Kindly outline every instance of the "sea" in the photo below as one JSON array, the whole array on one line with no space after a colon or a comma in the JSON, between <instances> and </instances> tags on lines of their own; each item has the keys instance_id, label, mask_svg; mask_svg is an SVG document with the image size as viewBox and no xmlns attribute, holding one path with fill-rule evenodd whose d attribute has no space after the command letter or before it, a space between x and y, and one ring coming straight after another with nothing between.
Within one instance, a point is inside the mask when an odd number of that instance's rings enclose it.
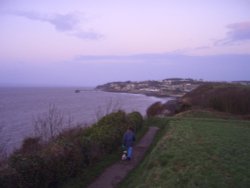
<instances>
[{"instance_id":1,"label":"sea","mask_svg":"<svg viewBox=\"0 0 250 188\"><path fill-rule=\"evenodd\" d=\"M46 116L51 108L55 109L58 113L62 114L65 119L70 122L67 126L90 126L103 116L114 111L122 110L128 113L134 111L139 111L144 117L146 114L146 109L156 101L167 102L171 98L160 98L138 94L118 93L107 92L96 90L94 88L56 88L34 87L2 87L0 90L0 146L4 145L7 153L11 153L16 149L20 147L24 138L34 136L35 134L34 122L38 119ZM74 92L78 89L81 91L79 92Z\"/></svg>"}]
</instances>

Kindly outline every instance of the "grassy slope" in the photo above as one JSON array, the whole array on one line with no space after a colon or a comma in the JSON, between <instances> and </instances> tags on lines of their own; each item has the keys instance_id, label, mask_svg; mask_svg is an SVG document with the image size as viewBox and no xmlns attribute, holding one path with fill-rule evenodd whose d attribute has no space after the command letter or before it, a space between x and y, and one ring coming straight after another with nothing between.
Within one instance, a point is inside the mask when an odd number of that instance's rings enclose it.
<instances>
[{"instance_id":1,"label":"grassy slope","mask_svg":"<svg viewBox=\"0 0 250 188\"><path fill-rule=\"evenodd\" d=\"M165 124L167 128L161 139L151 151L140 166L123 182L121 187L250 187L250 122L235 120L209 119L192 118L181 118L171 119L169 124Z\"/></svg>"},{"instance_id":2,"label":"grassy slope","mask_svg":"<svg viewBox=\"0 0 250 188\"><path fill-rule=\"evenodd\" d=\"M211 108L222 112L226 112L241 115L245 115L250 114L250 86L245 86L237 84L230 84L214 83L212 84L205 84L200 86L194 90L193 90L182 97L182 101L186 104L190 105L193 107L207 108Z\"/></svg>"}]
</instances>

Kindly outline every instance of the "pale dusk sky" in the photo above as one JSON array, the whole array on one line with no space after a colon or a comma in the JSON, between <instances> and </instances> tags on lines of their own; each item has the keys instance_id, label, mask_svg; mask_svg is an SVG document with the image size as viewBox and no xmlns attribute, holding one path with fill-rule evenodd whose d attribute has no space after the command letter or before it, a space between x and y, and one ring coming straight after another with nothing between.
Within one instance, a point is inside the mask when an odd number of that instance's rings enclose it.
<instances>
[{"instance_id":1,"label":"pale dusk sky","mask_svg":"<svg viewBox=\"0 0 250 188\"><path fill-rule=\"evenodd\" d=\"M236 80L250 80L250 0L70 0L0 0L0 86L93 86L113 81L122 81L159 80L172 77L192 78L197 79L229 81Z\"/></svg>"}]
</instances>

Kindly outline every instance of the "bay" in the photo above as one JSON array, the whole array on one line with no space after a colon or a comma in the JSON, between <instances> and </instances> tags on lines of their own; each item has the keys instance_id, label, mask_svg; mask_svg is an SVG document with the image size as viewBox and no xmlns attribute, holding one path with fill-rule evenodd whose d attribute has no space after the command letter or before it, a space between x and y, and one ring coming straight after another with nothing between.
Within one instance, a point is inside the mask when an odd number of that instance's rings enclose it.
<instances>
[{"instance_id":1,"label":"bay","mask_svg":"<svg viewBox=\"0 0 250 188\"><path fill-rule=\"evenodd\" d=\"M20 147L22 140L26 137L34 135L34 119L43 114L48 112L49 108L51 105L55 106L57 110L64 114L65 117L71 119L71 126L81 125L82 126L91 125L104 115L112 111L120 109L128 112L137 111L144 115L146 114L146 109L152 104L157 101L165 102L171 98L159 98L137 94L117 93L98 91L92 88L79 88L82 90L78 93L74 93L76 88L46 88L32 87L30 88L16 87L8 88L0 88L0 142L6 144L8 154L16 148Z\"/></svg>"}]
</instances>

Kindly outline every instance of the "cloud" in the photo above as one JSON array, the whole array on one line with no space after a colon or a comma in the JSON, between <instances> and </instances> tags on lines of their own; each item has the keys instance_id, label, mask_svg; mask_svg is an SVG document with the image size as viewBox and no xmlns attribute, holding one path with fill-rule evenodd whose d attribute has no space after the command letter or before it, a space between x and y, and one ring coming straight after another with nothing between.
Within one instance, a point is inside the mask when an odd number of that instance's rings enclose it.
<instances>
[{"instance_id":1,"label":"cloud","mask_svg":"<svg viewBox=\"0 0 250 188\"><path fill-rule=\"evenodd\" d=\"M229 33L228 31L228 35L230 39L235 41L238 40L250 40L250 22L240 22L242 23L237 23L228 25L228 28L232 30Z\"/></svg>"},{"instance_id":2,"label":"cloud","mask_svg":"<svg viewBox=\"0 0 250 188\"><path fill-rule=\"evenodd\" d=\"M70 14L62 15L58 14L53 17L54 18L48 19L48 22L55 26L55 28L59 31L69 31L74 30L77 25L79 22L75 16L76 15Z\"/></svg>"},{"instance_id":3,"label":"cloud","mask_svg":"<svg viewBox=\"0 0 250 188\"><path fill-rule=\"evenodd\" d=\"M207 45L205 46L199 46L193 49L196 50L204 50L212 48L211 47Z\"/></svg>"},{"instance_id":4,"label":"cloud","mask_svg":"<svg viewBox=\"0 0 250 188\"><path fill-rule=\"evenodd\" d=\"M139 62L158 61L163 61L169 58L170 57L174 57L179 56L179 54L177 55L174 53L162 53L156 54L152 53L148 53L146 54L141 54L123 55L80 55L75 58L76 61L88 62L91 61L98 61L117 62L132 62L134 61Z\"/></svg>"},{"instance_id":5,"label":"cloud","mask_svg":"<svg viewBox=\"0 0 250 188\"><path fill-rule=\"evenodd\" d=\"M78 61L79 62L117 62L115 63L124 62L159 62L174 61L178 59L181 59L189 57L189 56L181 54L175 53L144 53L146 54L142 54L122 55L80 55L76 56L74 60Z\"/></svg>"},{"instance_id":6,"label":"cloud","mask_svg":"<svg viewBox=\"0 0 250 188\"><path fill-rule=\"evenodd\" d=\"M84 39L94 39L92 40L97 39L103 38L103 35L92 31L77 31L71 34L72 35L79 38Z\"/></svg>"},{"instance_id":7,"label":"cloud","mask_svg":"<svg viewBox=\"0 0 250 188\"><path fill-rule=\"evenodd\" d=\"M93 31L89 31L83 30L79 27L80 23L80 18L79 20L77 13L59 14L48 15L40 14L35 12L19 11L11 11L10 14L27 18L27 19L44 22L48 23L54 26L56 30L60 32L64 32L72 36L77 37L81 39L88 39L92 40L101 38L103 36Z\"/></svg>"},{"instance_id":8,"label":"cloud","mask_svg":"<svg viewBox=\"0 0 250 188\"><path fill-rule=\"evenodd\" d=\"M235 23L227 25L227 27L229 30L227 33L225 38L215 41L215 45L229 45L234 44L245 41L249 41L250 39L250 21L246 22Z\"/></svg>"},{"instance_id":9,"label":"cloud","mask_svg":"<svg viewBox=\"0 0 250 188\"><path fill-rule=\"evenodd\" d=\"M195 55L190 55L171 53L146 53L144 54L122 55L80 55L76 57L72 60L73 62L84 63L98 63L107 62L107 64L113 63L117 64L128 63L140 63L141 65L145 63L151 63L156 65L159 63L184 63L181 65L185 66L186 63L192 62L199 63L203 64L205 62L207 63L212 62L221 63L219 62L224 62L228 63L233 62L249 62L250 58L250 54L234 54L212 55L199 56Z\"/></svg>"}]
</instances>

